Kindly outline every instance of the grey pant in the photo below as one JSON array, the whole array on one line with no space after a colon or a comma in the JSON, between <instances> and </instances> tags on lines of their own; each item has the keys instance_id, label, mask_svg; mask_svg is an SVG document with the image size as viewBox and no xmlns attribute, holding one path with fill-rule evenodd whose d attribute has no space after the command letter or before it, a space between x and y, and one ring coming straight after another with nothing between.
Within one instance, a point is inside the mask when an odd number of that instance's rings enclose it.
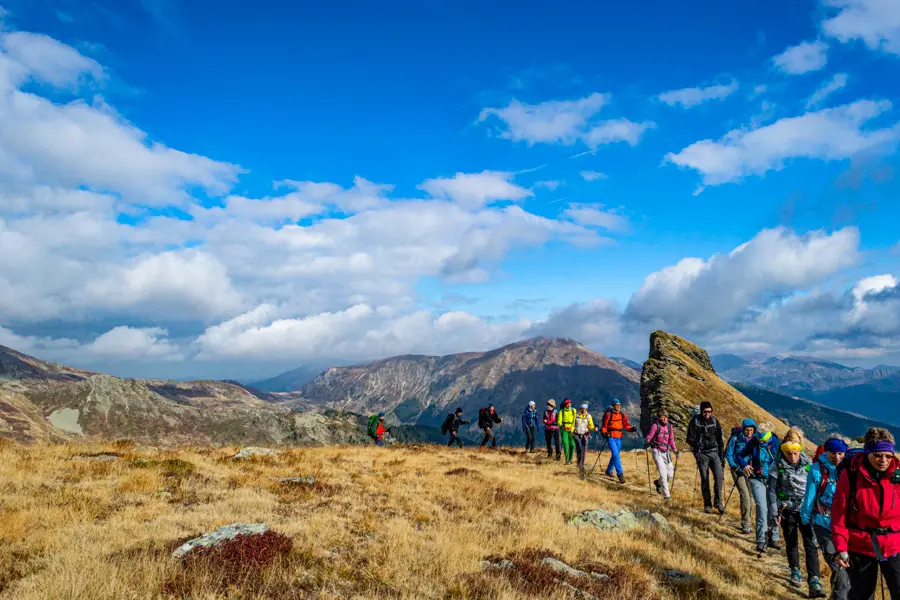
<instances>
[{"instance_id":1,"label":"grey pant","mask_svg":"<svg viewBox=\"0 0 900 600\"><path fill-rule=\"evenodd\" d=\"M722 489L724 476L721 458L716 450L709 451L700 451L695 455L696 459L701 481L701 487L704 503L704 507L710 507L714 506L718 507L722 505ZM714 501L710 493L709 475L711 469L714 477Z\"/></svg>"},{"instance_id":2,"label":"grey pant","mask_svg":"<svg viewBox=\"0 0 900 600\"><path fill-rule=\"evenodd\" d=\"M746 528L750 526L751 520L752 510L754 503L753 497L750 490L747 478L737 470L732 470L732 475L739 494L741 518L741 522L742 528Z\"/></svg>"},{"instance_id":3,"label":"grey pant","mask_svg":"<svg viewBox=\"0 0 900 600\"><path fill-rule=\"evenodd\" d=\"M573 434L573 435L577 457L577 465L579 469L583 469L585 464L585 459L588 446L588 439L586 434Z\"/></svg>"},{"instance_id":4,"label":"grey pant","mask_svg":"<svg viewBox=\"0 0 900 600\"><path fill-rule=\"evenodd\" d=\"M779 540L779 531L777 526L774 526L775 516L777 510L769 495L767 486L764 480L757 478L749 479L750 490L752 494L756 509L755 529L757 545L763 545L767 544L767 536L770 532L772 540Z\"/></svg>"},{"instance_id":5,"label":"grey pant","mask_svg":"<svg viewBox=\"0 0 900 600\"><path fill-rule=\"evenodd\" d=\"M536 426L532 425L525 428L524 430L526 438L525 450L529 452L534 452L535 448Z\"/></svg>"},{"instance_id":6,"label":"grey pant","mask_svg":"<svg viewBox=\"0 0 900 600\"><path fill-rule=\"evenodd\" d=\"M850 587L850 581L847 571L837 564L837 552L833 543L831 530L815 524L814 531L823 553L823 555L831 570L830 584L832 589L831 600L848 600Z\"/></svg>"}]
</instances>

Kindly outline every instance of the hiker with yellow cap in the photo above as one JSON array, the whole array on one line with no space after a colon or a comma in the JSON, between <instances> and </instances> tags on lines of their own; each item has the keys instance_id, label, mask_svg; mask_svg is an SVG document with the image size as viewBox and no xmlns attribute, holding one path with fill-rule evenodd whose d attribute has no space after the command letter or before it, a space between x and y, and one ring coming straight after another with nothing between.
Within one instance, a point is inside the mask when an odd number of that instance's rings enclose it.
<instances>
[{"instance_id":1,"label":"hiker with yellow cap","mask_svg":"<svg viewBox=\"0 0 900 600\"><path fill-rule=\"evenodd\" d=\"M778 530L775 521L776 501L774 491L770 492L768 488L770 469L774 470L776 456L780 451L780 440L771 430L773 425L767 421L759 424L755 435L735 457L736 462L748 481L755 504L755 517L756 549L759 554L764 554L769 547L781 549Z\"/></svg>"},{"instance_id":2,"label":"hiker with yellow cap","mask_svg":"<svg viewBox=\"0 0 900 600\"><path fill-rule=\"evenodd\" d=\"M785 436L777 457L777 466L769 470L769 489L776 494L776 524L781 526L791 573L789 583L796 588L802 587L803 579L800 568L799 537L803 540L809 598L821 598L826 596L819 580L820 576L818 550L812 525L801 521L801 511L807 486L807 481L812 461L803 451L803 439L801 430L793 426Z\"/></svg>"}]
</instances>

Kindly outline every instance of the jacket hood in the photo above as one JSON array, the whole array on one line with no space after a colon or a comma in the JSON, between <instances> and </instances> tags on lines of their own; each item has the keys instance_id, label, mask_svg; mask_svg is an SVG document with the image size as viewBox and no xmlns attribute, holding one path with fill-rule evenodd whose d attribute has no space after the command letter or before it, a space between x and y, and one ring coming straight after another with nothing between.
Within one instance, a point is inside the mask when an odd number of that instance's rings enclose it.
<instances>
[{"instance_id":1,"label":"jacket hood","mask_svg":"<svg viewBox=\"0 0 900 600\"><path fill-rule=\"evenodd\" d=\"M757 427L756 422L751 418L747 418L742 421L742 424L740 428L742 430L747 427L753 427L755 431Z\"/></svg>"},{"instance_id":2,"label":"jacket hood","mask_svg":"<svg viewBox=\"0 0 900 600\"><path fill-rule=\"evenodd\" d=\"M816 461L824 465L829 472L832 477L836 471L836 466L831 463L828 459L827 455L823 453L824 454L820 455Z\"/></svg>"}]
</instances>

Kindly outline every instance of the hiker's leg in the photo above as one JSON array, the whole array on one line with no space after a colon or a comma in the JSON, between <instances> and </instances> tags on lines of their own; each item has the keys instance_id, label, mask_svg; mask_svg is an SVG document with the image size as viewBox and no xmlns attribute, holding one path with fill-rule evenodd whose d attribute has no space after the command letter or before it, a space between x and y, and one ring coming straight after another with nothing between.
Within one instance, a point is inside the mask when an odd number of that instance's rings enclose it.
<instances>
[{"instance_id":1,"label":"hiker's leg","mask_svg":"<svg viewBox=\"0 0 900 600\"><path fill-rule=\"evenodd\" d=\"M447 446L450 447L455 443L455 436L453 432L450 432L450 436Z\"/></svg>"},{"instance_id":2,"label":"hiker's leg","mask_svg":"<svg viewBox=\"0 0 900 600\"><path fill-rule=\"evenodd\" d=\"M490 429L485 429L484 432L482 441L480 445L482 447L484 447L489 440L490 438Z\"/></svg>"},{"instance_id":3,"label":"hiker's leg","mask_svg":"<svg viewBox=\"0 0 900 600\"><path fill-rule=\"evenodd\" d=\"M849 600L869 600L873 598L877 588L879 574L878 561L873 557L854 553L850 553L850 568L848 573L850 585L850 589L848 597Z\"/></svg>"},{"instance_id":4,"label":"hiker's leg","mask_svg":"<svg viewBox=\"0 0 900 600\"><path fill-rule=\"evenodd\" d=\"M525 438L525 451L528 452L533 445L533 430L529 427L524 428Z\"/></svg>"},{"instance_id":5,"label":"hiker's leg","mask_svg":"<svg viewBox=\"0 0 900 600\"><path fill-rule=\"evenodd\" d=\"M554 442L555 446L555 457L558 461L561 457L561 445L560 434L559 430L555 430L553 433Z\"/></svg>"},{"instance_id":6,"label":"hiker's leg","mask_svg":"<svg viewBox=\"0 0 900 600\"><path fill-rule=\"evenodd\" d=\"M710 461L710 456L708 453L698 452L697 457L697 466L699 470L701 485L701 490L704 504L704 508L712 508L712 503L710 489L709 474L711 466Z\"/></svg>"},{"instance_id":7,"label":"hiker's leg","mask_svg":"<svg viewBox=\"0 0 900 600\"><path fill-rule=\"evenodd\" d=\"M803 525L801 521L799 527L800 533L803 540L808 583L813 579L821 576L818 551L815 541L815 536L811 525ZM796 518L800 522L799 511Z\"/></svg>"},{"instance_id":8,"label":"hiker's leg","mask_svg":"<svg viewBox=\"0 0 900 600\"><path fill-rule=\"evenodd\" d=\"M548 429L545 429L545 439L547 448L548 458L549 459L553 457L552 448L552 441L553 437L552 435L552 431Z\"/></svg>"},{"instance_id":9,"label":"hiker's leg","mask_svg":"<svg viewBox=\"0 0 900 600\"><path fill-rule=\"evenodd\" d=\"M891 599L900 598L900 556L896 555L880 563L881 572L890 593Z\"/></svg>"},{"instance_id":10,"label":"hiker's leg","mask_svg":"<svg viewBox=\"0 0 900 600\"><path fill-rule=\"evenodd\" d=\"M832 535L830 528L826 528L816 525L814 528L815 534L822 549L823 555L831 570L830 583L832 591L831 600L848 600L849 588L849 578L846 570L841 567L837 564L837 552L833 544Z\"/></svg>"},{"instance_id":11,"label":"hiker's leg","mask_svg":"<svg viewBox=\"0 0 900 600\"><path fill-rule=\"evenodd\" d=\"M458 447L458 448L462 448L463 446L463 444L461 438L458 434L458 433L454 435L455 440Z\"/></svg>"},{"instance_id":12,"label":"hiker's leg","mask_svg":"<svg viewBox=\"0 0 900 600\"><path fill-rule=\"evenodd\" d=\"M778 515L778 511L777 498L773 490L767 490L768 506L768 526L772 541L774 542L778 542L780 538L780 532L779 528L776 524L776 520Z\"/></svg>"},{"instance_id":13,"label":"hiker's leg","mask_svg":"<svg viewBox=\"0 0 900 600\"><path fill-rule=\"evenodd\" d=\"M756 541L757 545L766 545L767 541L768 519L768 503L766 485L761 479L754 478L749 481L749 486L754 499L756 514L755 525Z\"/></svg>"},{"instance_id":14,"label":"hiker's leg","mask_svg":"<svg viewBox=\"0 0 900 600\"><path fill-rule=\"evenodd\" d=\"M622 443L621 438L615 438L611 437L608 444L611 451L611 457L606 472L611 474L614 468L618 475L623 475L623 469L620 455Z\"/></svg>"},{"instance_id":15,"label":"hiker's leg","mask_svg":"<svg viewBox=\"0 0 900 600\"><path fill-rule=\"evenodd\" d=\"M487 428L486 432L487 432L490 438L491 442L491 446L492 448L496 448L497 442L496 443L496 438L492 430L492 428Z\"/></svg>"},{"instance_id":16,"label":"hiker's leg","mask_svg":"<svg viewBox=\"0 0 900 600\"><path fill-rule=\"evenodd\" d=\"M584 467L586 448L587 438L583 435L575 435L574 438L577 457L577 465L579 469L583 469Z\"/></svg>"},{"instance_id":17,"label":"hiker's leg","mask_svg":"<svg viewBox=\"0 0 900 600\"><path fill-rule=\"evenodd\" d=\"M714 453L710 462L714 478L714 496L713 503L717 508L722 507L722 498L724 475L721 459L718 453Z\"/></svg>"},{"instance_id":18,"label":"hiker's leg","mask_svg":"<svg viewBox=\"0 0 900 600\"><path fill-rule=\"evenodd\" d=\"M742 475L735 476L735 483L739 494L742 530L750 528L753 503L753 498L748 483L747 478Z\"/></svg>"},{"instance_id":19,"label":"hiker's leg","mask_svg":"<svg viewBox=\"0 0 900 600\"><path fill-rule=\"evenodd\" d=\"M794 519L795 513L783 513L781 526L783 532L787 558L791 569L800 569L799 541L799 514Z\"/></svg>"},{"instance_id":20,"label":"hiker's leg","mask_svg":"<svg viewBox=\"0 0 900 600\"><path fill-rule=\"evenodd\" d=\"M652 448L651 452L653 457L654 462L657 468L664 497L668 498L670 495L668 484L668 480L670 473L671 462L668 458L668 453L661 451L656 448Z\"/></svg>"},{"instance_id":21,"label":"hiker's leg","mask_svg":"<svg viewBox=\"0 0 900 600\"><path fill-rule=\"evenodd\" d=\"M567 465L571 460L572 449L570 445L572 441L571 438L571 434L565 430L561 430L561 440L563 452Z\"/></svg>"}]
</instances>

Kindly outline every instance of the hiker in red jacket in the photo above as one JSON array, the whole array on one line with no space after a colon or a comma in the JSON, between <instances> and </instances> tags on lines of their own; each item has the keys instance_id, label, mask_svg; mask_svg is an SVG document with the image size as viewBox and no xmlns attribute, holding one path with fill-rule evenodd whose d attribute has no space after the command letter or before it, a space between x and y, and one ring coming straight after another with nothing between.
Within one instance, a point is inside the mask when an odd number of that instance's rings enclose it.
<instances>
[{"instance_id":1,"label":"hiker in red jacket","mask_svg":"<svg viewBox=\"0 0 900 600\"><path fill-rule=\"evenodd\" d=\"M849 600L874 598L880 571L893 599L900 599L900 469L900 462L894 455L894 438L888 430L872 427L865 435L863 452L849 459L849 464L840 475L831 510L833 539L838 556L838 564L848 572L850 583Z\"/></svg>"},{"instance_id":2,"label":"hiker in red jacket","mask_svg":"<svg viewBox=\"0 0 900 600\"><path fill-rule=\"evenodd\" d=\"M550 399L547 403L545 412L542 420L545 427L545 436L547 447L548 459L554 458L553 449L553 444L555 444L555 460L560 462L561 458L560 430L558 422L558 413L555 407L555 399Z\"/></svg>"}]
</instances>

